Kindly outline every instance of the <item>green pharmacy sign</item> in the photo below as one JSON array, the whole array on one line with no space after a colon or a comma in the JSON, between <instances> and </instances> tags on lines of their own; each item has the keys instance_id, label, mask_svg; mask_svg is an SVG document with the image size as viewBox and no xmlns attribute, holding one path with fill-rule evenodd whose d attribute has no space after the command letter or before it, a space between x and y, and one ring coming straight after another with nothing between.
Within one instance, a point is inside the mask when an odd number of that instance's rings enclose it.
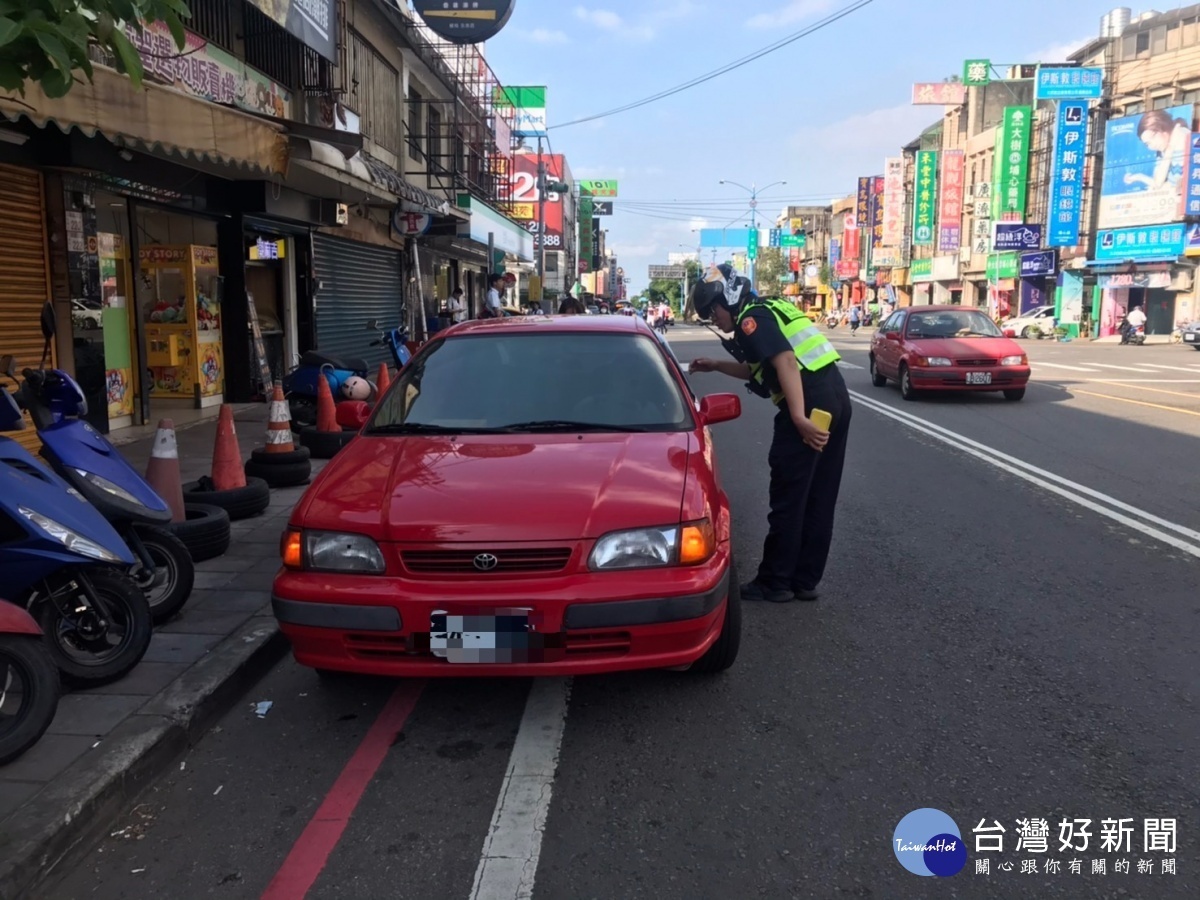
<instances>
[{"instance_id":1,"label":"green pharmacy sign","mask_svg":"<svg viewBox=\"0 0 1200 900\"><path fill-rule=\"evenodd\" d=\"M932 246L934 242L937 187L937 151L919 151L916 158L916 176L912 245L917 246Z\"/></svg>"},{"instance_id":2,"label":"green pharmacy sign","mask_svg":"<svg viewBox=\"0 0 1200 900\"><path fill-rule=\"evenodd\" d=\"M991 64L989 59L974 59L964 61L963 72L963 83L969 86L983 86L990 83Z\"/></svg>"}]
</instances>

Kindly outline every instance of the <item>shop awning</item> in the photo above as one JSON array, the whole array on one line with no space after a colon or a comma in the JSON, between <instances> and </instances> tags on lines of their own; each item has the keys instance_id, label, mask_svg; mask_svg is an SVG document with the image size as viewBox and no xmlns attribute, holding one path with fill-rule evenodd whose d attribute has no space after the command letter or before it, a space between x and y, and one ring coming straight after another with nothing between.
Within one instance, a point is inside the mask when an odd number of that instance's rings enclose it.
<instances>
[{"instance_id":1,"label":"shop awning","mask_svg":"<svg viewBox=\"0 0 1200 900\"><path fill-rule=\"evenodd\" d=\"M454 216L455 209L447 199L413 185L395 170L364 152L357 153L349 157L338 147L322 141L297 137L293 141L293 162L301 167L336 180L359 191L391 204L402 200L431 215Z\"/></svg>"},{"instance_id":2,"label":"shop awning","mask_svg":"<svg viewBox=\"0 0 1200 900\"><path fill-rule=\"evenodd\" d=\"M470 221L459 228L459 236L466 237L475 242L486 245L490 233L494 248L522 261L530 262L534 259L533 237L529 232L478 198L466 193L459 193L457 199L459 207L470 212Z\"/></svg>"},{"instance_id":3,"label":"shop awning","mask_svg":"<svg viewBox=\"0 0 1200 900\"><path fill-rule=\"evenodd\" d=\"M0 116L14 121L23 117L43 128L52 123L66 133L75 127L92 138L98 133L115 144L149 150L162 150L181 156L274 174L286 174L288 163L288 140L281 125L201 100L171 88L144 82L142 88L135 91L127 77L100 65L94 67L94 82L75 85L63 98L48 98L36 83L27 84L25 95L0 95Z\"/></svg>"}]
</instances>

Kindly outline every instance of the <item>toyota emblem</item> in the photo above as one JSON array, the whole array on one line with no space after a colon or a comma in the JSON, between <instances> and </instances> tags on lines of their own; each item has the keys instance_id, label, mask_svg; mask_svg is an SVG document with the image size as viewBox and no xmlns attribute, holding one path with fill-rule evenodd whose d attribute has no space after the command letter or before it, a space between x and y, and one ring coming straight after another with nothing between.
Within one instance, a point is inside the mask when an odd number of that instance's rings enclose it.
<instances>
[{"instance_id":1,"label":"toyota emblem","mask_svg":"<svg viewBox=\"0 0 1200 900\"><path fill-rule=\"evenodd\" d=\"M498 566L499 562L498 558L494 555L490 553L481 553L476 556L473 562L475 567L481 571L490 571L494 569Z\"/></svg>"}]
</instances>

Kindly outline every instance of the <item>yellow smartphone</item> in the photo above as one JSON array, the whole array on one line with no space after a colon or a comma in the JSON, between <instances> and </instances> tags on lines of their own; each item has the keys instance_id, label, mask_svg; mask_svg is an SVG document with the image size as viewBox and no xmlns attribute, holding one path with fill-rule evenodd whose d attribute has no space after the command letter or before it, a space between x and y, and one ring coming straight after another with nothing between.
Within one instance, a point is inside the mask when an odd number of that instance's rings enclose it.
<instances>
[{"instance_id":1,"label":"yellow smartphone","mask_svg":"<svg viewBox=\"0 0 1200 900\"><path fill-rule=\"evenodd\" d=\"M809 417L811 422L819 428L825 431L829 431L831 427L832 417L830 413L824 410L814 408Z\"/></svg>"}]
</instances>

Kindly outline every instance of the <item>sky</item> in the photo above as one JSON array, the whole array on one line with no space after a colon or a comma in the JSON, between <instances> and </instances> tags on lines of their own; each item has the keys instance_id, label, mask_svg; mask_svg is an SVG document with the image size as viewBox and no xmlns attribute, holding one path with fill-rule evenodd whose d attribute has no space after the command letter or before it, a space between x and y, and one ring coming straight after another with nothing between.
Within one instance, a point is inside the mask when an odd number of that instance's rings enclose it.
<instances>
[{"instance_id":1,"label":"sky","mask_svg":"<svg viewBox=\"0 0 1200 900\"><path fill-rule=\"evenodd\" d=\"M785 205L826 204L853 191L858 176L882 174L884 161L940 117L941 107L911 105L911 84L960 75L964 59L988 58L996 65L1058 61L1099 34L1100 17L1119 4L1112 0L969 0L951 5L944 0L877 0L812 34L704 84L631 111L577 125L554 127L647 97L728 64L855 4L855 0L594 0L517 0L510 21L485 47L490 66L504 85L546 85L551 148L565 155L576 179L615 178L620 182L614 214L602 224L634 295L648 283L647 265L666 263L668 253L697 250L696 228L749 224L749 193L720 180L763 188L779 180L787 183L760 193L759 214L772 222ZM1164 12L1181 4L1166 0L1150 7Z\"/></svg>"}]
</instances>

